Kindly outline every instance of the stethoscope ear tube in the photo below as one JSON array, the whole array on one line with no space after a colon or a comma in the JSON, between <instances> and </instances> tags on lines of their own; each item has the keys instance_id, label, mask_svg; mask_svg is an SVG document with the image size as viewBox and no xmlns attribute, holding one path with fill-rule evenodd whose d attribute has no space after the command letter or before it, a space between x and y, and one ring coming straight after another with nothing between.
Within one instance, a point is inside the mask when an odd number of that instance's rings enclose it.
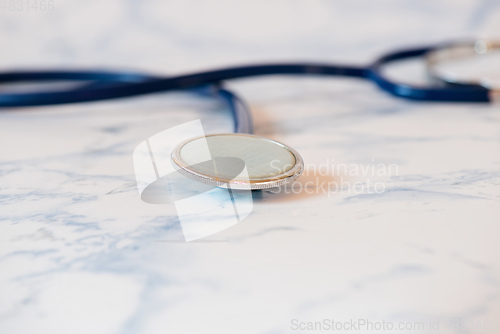
<instances>
[{"instance_id":1,"label":"stethoscope ear tube","mask_svg":"<svg viewBox=\"0 0 500 334\"><path fill-rule=\"evenodd\" d=\"M367 78L376 83L379 87L395 96L413 100L451 102L491 102L491 97L490 90L482 86L473 84L463 85L448 85L445 87L420 87L404 84L394 82L383 75L382 71L384 66L391 62L416 57L423 56L436 49L434 47L423 48L401 51L388 54L380 58L371 65L367 70Z\"/></svg>"},{"instance_id":2,"label":"stethoscope ear tube","mask_svg":"<svg viewBox=\"0 0 500 334\"><path fill-rule=\"evenodd\" d=\"M496 94L500 96L500 92L472 83L467 85L463 83L441 87L421 87L392 81L383 74L383 67L391 62L408 58L424 56L433 51L446 48L446 44L438 46L419 48L390 53L378 59L368 67L346 66L327 64L302 63L298 64L276 64L236 67L166 78L126 72L84 71L41 71L0 73L0 84L24 81L33 82L61 80L84 81L90 81L88 85L75 89L55 92L7 93L0 94L0 107L21 107L86 102L134 96L151 93L182 89L196 89L216 85L225 80L265 75L288 74L308 74L355 77L371 80L382 89L395 96L413 100L428 101L459 102L491 102ZM240 99L227 90L218 89L219 98L234 108L233 112L237 117L245 107ZM252 132L250 118L245 116L235 125L241 132L248 133Z\"/></svg>"},{"instance_id":3,"label":"stethoscope ear tube","mask_svg":"<svg viewBox=\"0 0 500 334\"><path fill-rule=\"evenodd\" d=\"M237 95L230 91L222 88L220 88L213 94L226 105L233 115L234 125L234 132L238 133L247 134L253 134L253 124L250 110L248 106Z\"/></svg>"}]
</instances>

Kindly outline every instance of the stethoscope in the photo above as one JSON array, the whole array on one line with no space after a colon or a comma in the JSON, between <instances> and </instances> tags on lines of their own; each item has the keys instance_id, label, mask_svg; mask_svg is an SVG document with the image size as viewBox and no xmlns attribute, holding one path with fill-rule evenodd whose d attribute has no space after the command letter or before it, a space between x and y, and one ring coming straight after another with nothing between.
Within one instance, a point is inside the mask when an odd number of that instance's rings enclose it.
<instances>
[{"instance_id":1,"label":"stethoscope","mask_svg":"<svg viewBox=\"0 0 500 334\"><path fill-rule=\"evenodd\" d=\"M26 82L67 81L81 81L87 83L71 90L22 93L0 93L0 107L7 108L50 105L96 101L119 98L172 90L189 89L195 93L218 98L226 105L233 115L235 133L211 135L182 140L171 152L171 163L188 176L204 183L219 187L230 187L234 189L265 189L284 185L296 179L303 172L304 164L298 152L279 142L254 135L250 110L239 97L220 85L224 80L266 75L293 74L329 75L361 78L371 81L390 94L411 100L453 102L479 102L486 103L500 100L500 90L483 77L477 80L464 80L457 76L440 70L439 64L466 57L482 55L500 48L499 43L481 40L469 42L455 42L388 53L365 67L310 63L290 64L276 64L235 67L165 78L135 73L98 71L14 71L0 74L0 84ZM416 57L425 57L428 74L440 83L434 87L421 87L393 81L383 74L383 67L389 63ZM218 166L207 167L199 153L200 147L208 147L214 161L218 158L234 158L245 163L248 176L240 177L238 168L225 172L229 160L225 160Z\"/></svg>"}]
</instances>

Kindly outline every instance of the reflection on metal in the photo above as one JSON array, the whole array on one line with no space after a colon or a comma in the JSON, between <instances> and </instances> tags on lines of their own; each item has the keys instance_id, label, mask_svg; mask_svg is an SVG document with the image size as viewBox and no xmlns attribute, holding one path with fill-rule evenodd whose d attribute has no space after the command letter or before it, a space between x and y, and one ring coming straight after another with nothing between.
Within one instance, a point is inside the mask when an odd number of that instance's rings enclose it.
<instances>
[{"instance_id":1,"label":"reflection on metal","mask_svg":"<svg viewBox=\"0 0 500 334\"><path fill-rule=\"evenodd\" d=\"M500 89L500 84L498 79L493 79L489 76L496 74L490 71L483 74L476 74L466 77L455 71L443 70L442 66L449 64L455 61L461 61L477 59L485 59L484 56L491 56L493 52L500 53L500 41L477 40L473 41L448 44L429 52L426 56L427 70L430 77L439 81L443 81L450 84L475 85L479 85L494 91L490 92L491 100L497 99Z\"/></svg>"},{"instance_id":2,"label":"reflection on metal","mask_svg":"<svg viewBox=\"0 0 500 334\"><path fill-rule=\"evenodd\" d=\"M490 102L496 103L500 103L500 90L492 90L489 92L489 96Z\"/></svg>"}]
</instances>

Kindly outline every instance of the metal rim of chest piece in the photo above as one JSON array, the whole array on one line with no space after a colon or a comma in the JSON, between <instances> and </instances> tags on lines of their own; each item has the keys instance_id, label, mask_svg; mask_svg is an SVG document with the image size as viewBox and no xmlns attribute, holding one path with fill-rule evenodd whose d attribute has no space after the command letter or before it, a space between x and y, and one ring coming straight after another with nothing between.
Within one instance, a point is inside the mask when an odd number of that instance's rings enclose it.
<instances>
[{"instance_id":1,"label":"metal rim of chest piece","mask_svg":"<svg viewBox=\"0 0 500 334\"><path fill-rule=\"evenodd\" d=\"M213 186L238 190L259 190L279 187L291 183L301 175L304 169L304 163L302 158L297 151L286 145L274 140L259 136L247 134L234 133L228 134L216 134L193 138L189 139L178 144L171 153L171 160L174 166L183 175L195 180ZM249 176L247 180L238 180L221 177L220 176L198 170L181 156L187 144L203 138L209 140L215 137L221 137L229 143L231 140L245 138L245 140L255 141L256 144L263 143L267 145L274 144L276 149L280 149L284 152L288 152L294 158L290 168L274 175L268 175L256 177L251 177L251 171L248 171ZM262 164L271 164L272 161L261 161Z\"/></svg>"}]
</instances>

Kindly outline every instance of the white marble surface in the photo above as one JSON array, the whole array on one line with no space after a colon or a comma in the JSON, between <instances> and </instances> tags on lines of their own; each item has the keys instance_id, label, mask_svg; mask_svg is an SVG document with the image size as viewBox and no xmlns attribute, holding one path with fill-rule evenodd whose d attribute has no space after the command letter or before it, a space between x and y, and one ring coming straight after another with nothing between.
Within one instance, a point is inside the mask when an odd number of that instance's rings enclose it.
<instances>
[{"instance_id":1,"label":"white marble surface","mask_svg":"<svg viewBox=\"0 0 500 334\"><path fill-rule=\"evenodd\" d=\"M347 164L398 164L398 174L379 178L386 190L380 194L321 191L320 183L338 180L339 176L303 176L300 183L313 182L314 194L274 195L266 191L254 204L254 211L246 220L200 243L168 242L179 237L178 223L173 206L146 204L137 195L131 155L136 145L154 133L199 117L209 132L231 131L228 112L215 103L180 94L165 94L80 105L2 110L0 117L0 334L51 333L293 333L292 318L301 322L358 319L398 322L425 321L426 330L401 332L429 333L428 322L440 320L440 327L432 333L500 333L500 329L484 329L485 322L500 321L500 127L499 106L461 104L416 103L392 98L371 84L353 79L270 77L230 82L230 86L248 101L255 116L256 133L282 141L298 149L307 164L315 166L331 161ZM66 67L76 68L107 67L165 73L176 73L251 62L307 60L363 64L391 48L479 35L500 37L500 3L496 1L158 1L57 1L53 12L0 11L0 69ZM418 66L397 71L406 80L419 81ZM463 330L453 328L453 320L463 319Z\"/></svg>"}]
</instances>

